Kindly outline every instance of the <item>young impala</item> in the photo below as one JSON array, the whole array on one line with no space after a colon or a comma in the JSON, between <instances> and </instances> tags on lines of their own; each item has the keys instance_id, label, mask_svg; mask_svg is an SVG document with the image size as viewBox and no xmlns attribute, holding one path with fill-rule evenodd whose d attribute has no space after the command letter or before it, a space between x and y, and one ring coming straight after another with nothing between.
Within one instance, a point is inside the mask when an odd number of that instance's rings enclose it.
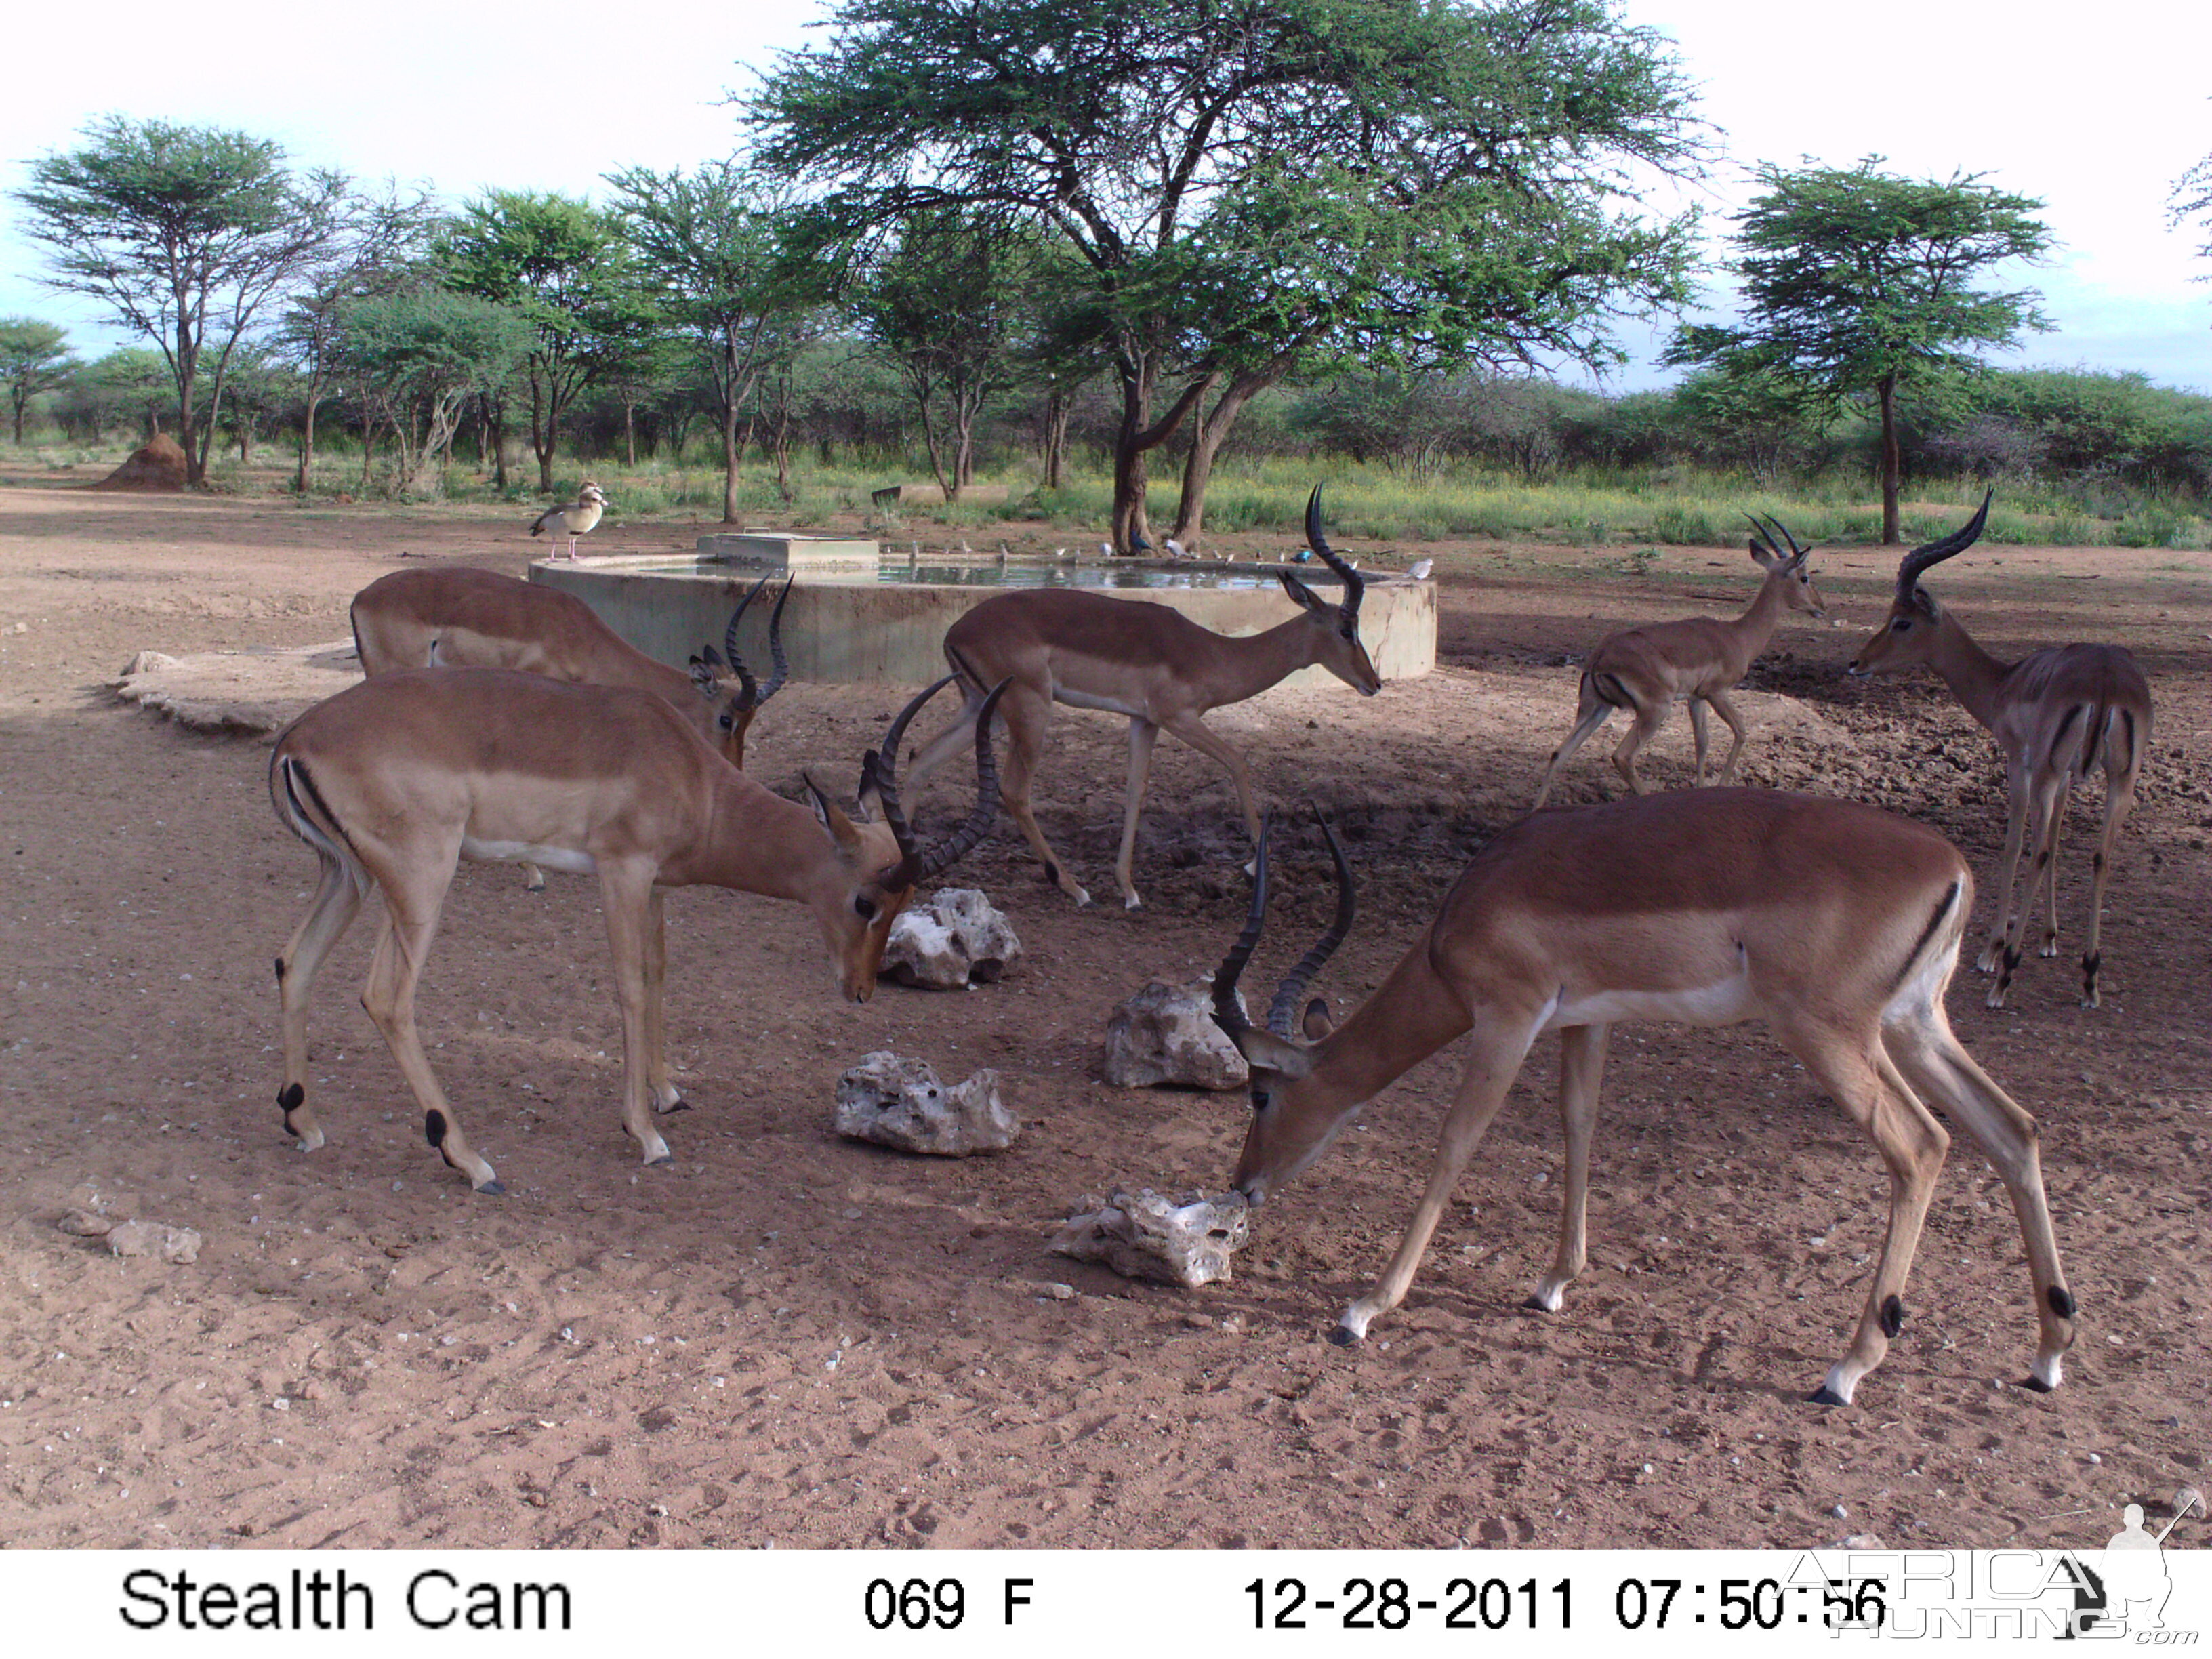
<instances>
[{"instance_id":1,"label":"young impala","mask_svg":"<svg viewBox=\"0 0 2212 1659\"><path fill-rule=\"evenodd\" d=\"M862 799L882 821L854 823L809 781L810 806L785 800L731 766L659 696L628 688L577 687L505 669L433 669L380 674L309 710L279 736L270 767L270 795L279 819L319 854L322 877L310 910L275 963L283 1005L284 1083L277 1097L286 1127L309 1151L324 1139L307 1093L307 1007L316 969L372 889L382 889L386 908L362 999L421 1107L428 1142L479 1192L501 1191L492 1168L471 1146L428 1062L412 1014L415 991L459 860L526 860L599 878L623 1037L623 1123L652 1164L672 1156L650 1117L683 1109L664 1054L665 890L704 883L798 902L812 910L848 999L868 1000L890 925L916 887L966 854L988 827L995 796L988 698L976 728L977 801L966 823L927 849L916 846L899 808L891 759L914 713L948 681L938 682L908 704L862 765Z\"/></svg>"},{"instance_id":2,"label":"young impala","mask_svg":"<svg viewBox=\"0 0 2212 1659\"><path fill-rule=\"evenodd\" d=\"M1349 932L1355 911L1351 875L1331 831L1340 897L1334 924L1282 984L1263 1030L1248 1024L1235 987L1261 934L1267 899L1264 836L1248 921L1213 981L1214 1017L1250 1064L1254 1113L1232 1181L1256 1205L1313 1162L1366 1101L1420 1060L1472 1029L1466 1069L1425 1189L1383 1275L1342 1314L1331 1338L1348 1345L1403 1297L1454 1187L1537 1038L1559 1032L1567 1170L1558 1251L1531 1304L1554 1312L1585 1264L1584 1223L1589 1151L1609 1031L1615 1020L1653 1018L1714 1026L1760 1018L1874 1142L1892 1176L1888 1226L1853 1341L1812 1398L1845 1404L1903 1325L1905 1278L1949 1138L1923 1101L1938 1105L1990 1160L2008 1188L2025 1243L2040 1334L2030 1386L2056 1388L2076 1311L2063 1279L2042 1183L2035 1123L1975 1062L1951 1033L1942 1003L1972 908L1972 876L1958 851L1933 830L1862 804L1767 791L1716 788L1528 816L1501 834L1468 865L1434 921L1375 994L1337 1026L1316 998L1293 1033L1305 987Z\"/></svg>"},{"instance_id":3,"label":"young impala","mask_svg":"<svg viewBox=\"0 0 2212 1659\"><path fill-rule=\"evenodd\" d=\"M1620 708L1630 712L1633 722L1613 756L1614 765L1634 793L1644 793L1634 763L1638 751L1660 730L1674 702L1687 701L1695 753L1694 787L1704 787L1708 743L1705 704L1710 703L1732 731L1732 744L1720 772L1720 784L1731 782L1747 729L1728 694L1765 648L1787 608L1821 617L1826 609L1805 566L1812 548L1801 548L1780 521L1769 518L1763 526L1754 518L1749 555L1767 574L1746 612L1731 621L1692 618L1627 629L1605 637L1588 659L1580 681L1576 725L1548 761L1531 811L1542 808L1559 769ZM1773 538L1777 534L1790 545L1786 555Z\"/></svg>"},{"instance_id":4,"label":"young impala","mask_svg":"<svg viewBox=\"0 0 2212 1659\"><path fill-rule=\"evenodd\" d=\"M2113 849L2134 798L2142 761L2151 735L2153 708L2147 681L2132 654L2121 647L2081 644L2045 647L2008 665L1986 653L1918 581L1922 573L1972 545L1984 530L1993 490L1972 520L1954 534L1916 549L1901 562L1890 612L1850 665L1852 675L1890 673L1923 665L1936 669L1966 709L1991 733L2006 759L2008 803L2002 879L1994 928L1976 963L1980 972L1996 974L1986 1006L2002 1007L2018 965L2039 885L2045 890L2047 923L2039 954L2057 955L2057 858L2065 810L2075 782L2101 767L2106 782L2101 833L2094 860L2088 930L2081 963L2083 1006L2099 1006L2101 908ZM2012 908L2025 829L2036 850L2027 894L2019 913Z\"/></svg>"},{"instance_id":5,"label":"young impala","mask_svg":"<svg viewBox=\"0 0 2212 1659\"><path fill-rule=\"evenodd\" d=\"M1010 738L1003 798L1050 880L1082 906L1091 902L1048 845L1031 811L1031 787L1055 703L1120 713L1129 720L1129 761L1124 826L1115 875L1127 908L1141 903L1133 883L1133 849L1155 739L1162 729L1219 763L1230 773L1249 834L1256 839L1260 827L1249 767L1240 755L1203 722L1206 711L1256 696L1303 667L1319 665L1368 696L1382 684L1359 636L1358 619L1365 580L1322 540L1318 487L1306 508L1308 544L1344 584L1343 601L1332 605L1287 571L1277 574L1299 613L1255 636L1235 638L1217 635L1165 605L1073 590L1028 590L997 596L967 611L948 629L944 648L966 700L954 724L919 751L908 771L914 788L963 744L991 686L1010 681L1002 713Z\"/></svg>"}]
</instances>

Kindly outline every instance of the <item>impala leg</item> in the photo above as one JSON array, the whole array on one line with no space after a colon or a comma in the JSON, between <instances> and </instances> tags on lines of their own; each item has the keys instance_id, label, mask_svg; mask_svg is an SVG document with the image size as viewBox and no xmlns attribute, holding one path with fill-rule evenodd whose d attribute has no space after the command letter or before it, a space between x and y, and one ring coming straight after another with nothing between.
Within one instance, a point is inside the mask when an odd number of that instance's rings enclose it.
<instances>
[{"instance_id":1,"label":"impala leg","mask_svg":"<svg viewBox=\"0 0 2212 1659\"><path fill-rule=\"evenodd\" d=\"M1976 961L1977 970L1984 974L1996 973L2002 963L2028 808L2029 780L2015 768L2008 777L2008 816L2004 848L2000 859L2003 872L1991 933Z\"/></svg>"},{"instance_id":2,"label":"impala leg","mask_svg":"<svg viewBox=\"0 0 2212 1659\"><path fill-rule=\"evenodd\" d=\"M1541 810L1558 769L1573 757L1576 751L1610 719L1613 707L1592 695L1586 678L1578 705L1576 725L1548 761L1530 811Z\"/></svg>"},{"instance_id":3,"label":"impala leg","mask_svg":"<svg viewBox=\"0 0 2212 1659\"><path fill-rule=\"evenodd\" d=\"M2002 1008L2021 959L2022 941L2033 923L2037 896L2046 887L2046 877L2055 878L2057 821L2063 806L2066 774L2061 771L2055 779L2037 780L2029 800L2028 837L2037 849L2020 911L2007 915L1996 979L1986 999L1987 1007ZM2012 884L2009 869L2006 884L2008 901Z\"/></svg>"},{"instance_id":4,"label":"impala leg","mask_svg":"<svg viewBox=\"0 0 2212 1659\"><path fill-rule=\"evenodd\" d=\"M2047 833L2047 855L2042 869L2045 890L2045 930L2038 954L2045 958L2057 956L2058 913L2058 877L2063 829L2072 795L2072 774L2062 773L2056 781Z\"/></svg>"},{"instance_id":5,"label":"impala leg","mask_svg":"<svg viewBox=\"0 0 2212 1659\"><path fill-rule=\"evenodd\" d=\"M646 1012L645 1052L647 1090L654 1112L664 1115L688 1109L688 1104L672 1084L667 1062L665 1008L666 951L665 924L665 890L656 884L650 887L645 939Z\"/></svg>"},{"instance_id":6,"label":"impala leg","mask_svg":"<svg viewBox=\"0 0 2212 1659\"><path fill-rule=\"evenodd\" d=\"M1459 1177L1503 1103L1527 1053L1537 1022L1532 1018L1510 1031L1490 1021L1478 1023L1468 1072L1444 1123L1437 1157L1425 1191L1389 1265L1371 1290L1348 1306L1329 1334L1329 1340L1344 1346L1363 1339L1374 1318L1401 1303Z\"/></svg>"},{"instance_id":7,"label":"impala leg","mask_svg":"<svg viewBox=\"0 0 2212 1659\"><path fill-rule=\"evenodd\" d=\"M311 908L276 962L282 1012L283 1083L277 1097L286 1131L295 1137L301 1151L319 1149L325 1141L315 1113L307 1100L307 1011L313 980L327 952L357 915L363 894L349 872L336 860L322 856L320 879Z\"/></svg>"},{"instance_id":8,"label":"impala leg","mask_svg":"<svg viewBox=\"0 0 2212 1659\"><path fill-rule=\"evenodd\" d=\"M1139 908L1141 900L1133 884L1133 854L1141 805L1146 791L1153 748L1159 727L1142 717L1131 717L1129 732L1129 763L1124 828L1115 872L1126 908Z\"/></svg>"},{"instance_id":9,"label":"impala leg","mask_svg":"<svg viewBox=\"0 0 2212 1659\"><path fill-rule=\"evenodd\" d=\"M1708 700L1733 732L1731 747L1721 768L1718 781L1723 787L1733 781L1738 760L1747 739L1748 726L1724 690L1710 694Z\"/></svg>"},{"instance_id":10,"label":"impala leg","mask_svg":"<svg viewBox=\"0 0 2212 1659\"><path fill-rule=\"evenodd\" d=\"M428 1061L414 1018L414 998L422 965L434 937L445 890L441 884L435 893L398 892L386 880L386 915L371 963L361 1000L381 1034L423 1113L425 1139L447 1165L465 1174L476 1191L495 1194L504 1191L491 1166L475 1152ZM451 881L451 861L444 865L443 880Z\"/></svg>"},{"instance_id":11,"label":"impala leg","mask_svg":"<svg viewBox=\"0 0 2212 1659\"><path fill-rule=\"evenodd\" d=\"M1958 1042L1939 1002L1912 1010L1885 1026L1884 1044L1889 1056L1914 1087L1932 1100L1971 1138L2006 1184L2019 1224L2032 1275L2039 1333L2039 1349L2027 1386L2046 1392L2061 1383L2063 1355L2074 1340L2077 1305L2065 1285L2039 1166L2039 1136L2035 1121L1987 1074Z\"/></svg>"},{"instance_id":12,"label":"impala leg","mask_svg":"<svg viewBox=\"0 0 2212 1659\"><path fill-rule=\"evenodd\" d=\"M1704 787L1705 778L1705 766L1709 745L1708 721L1705 698L1693 695L1686 700L1689 719L1692 732L1694 763L1693 775L1693 787Z\"/></svg>"},{"instance_id":13,"label":"impala leg","mask_svg":"<svg viewBox=\"0 0 2212 1659\"><path fill-rule=\"evenodd\" d=\"M1188 745L1216 760L1228 772L1237 796L1251 845L1257 847L1261 828L1254 798L1249 768L1240 753L1205 725L1196 714L1189 714L1165 722L1165 729ZM1250 861L1244 866L1246 874L1253 873Z\"/></svg>"},{"instance_id":14,"label":"impala leg","mask_svg":"<svg viewBox=\"0 0 2212 1659\"><path fill-rule=\"evenodd\" d=\"M651 1067L649 1036L656 1022L649 1009L651 975L647 966L653 930L653 872L634 869L623 863L603 860L599 862L599 902L606 912L608 952L614 963L615 1004L622 1012L623 1054L622 1123L649 1164L670 1164L676 1160L653 1123L653 1090L647 1079Z\"/></svg>"},{"instance_id":15,"label":"impala leg","mask_svg":"<svg viewBox=\"0 0 2212 1659\"><path fill-rule=\"evenodd\" d=\"M1902 1295L1929 1200L1949 1143L1948 1134L1892 1068L1879 1066L1880 1034L1802 1025L1777 1030L1778 1037L1874 1141L1891 1174L1892 1191L1887 1231L1854 1340L1811 1398L1818 1404L1850 1404L1858 1382L1880 1363L1905 1319Z\"/></svg>"},{"instance_id":16,"label":"impala leg","mask_svg":"<svg viewBox=\"0 0 2212 1659\"><path fill-rule=\"evenodd\" d=\"M959 686L968 701L949 726L914 752L901 777L902 793L911 800L919 799L921 788L929 775L956 755L972 745L972 732L985 693L969 687L963 680Z\"/></svg>"},{"instance_id":17,"label":"impala leg","mask_svg":"<svg viewBox=\"0 0 2212 1659\"><path fill-rule=\"evenodd\" d=\"M2082 1006L2093 1008L2100 1006L2099 976L2101 962L2101 912L2112 858L2120 830L2132 805L2136 785L2136 771L2131 767L2116 775L2108 770L2102 823L2098 848L2094 858L2091 901L2084 954L2082 959Z\"/></svg>"},{"instance_id":18,"label":"impala leg","mask_svg":"<svg viewBox=\"0 0 2212 1659\"><path fill-rule=\"evenodd\" d=\"M526 890L535 893L541 893L544 891L546 884L544 871L536 864L525 860L522 865L526 877Z\"/></svg>"},{"instance_id":19,"label":"impala leg","mask_svg":"<svg viewBox=\"0 0 2212 1659\"><path fill-rule=\"evenodd\" d=\"M1560 1107L1566 1147L1566 1168L1559 1246L1552 1269L1525 1305L1542 1311L1557 1312L1563 1304L1565 1290L1586 1267L1586 1210L1589 1158L1610 1030L1607 1024L1567 1028L1562 1033Z\"/></svg>"},{"instance_id":20,"label":"impala leg","mask_svg":"<svg viewBox=\"0 0 2212 1659\"><path fill-rule=\"evenodd\" d=\"M1051 714L1051 700L1029 686L1012 686L1001 698L999 714L1009 734L1009 753L1002 773L1001 799L1045 869L1045 877L1082 907L1091 902L1088 892L1066 872L1036 823L1031 805L1031 787Z\"/></svg>"},{"instance_id":21,"label":"impala leg","mask_svg":"<svg viewBox=\"0 0 2212 1659\"><path fill-rule=\"evenodd\" d=\"M1635 758L1639 750L1654 737L1664 724L1668 706L1664 701L1656 700L1635 707L1633 723L1613 757L1614 766L1636 795L1647 793L1636 771Z\"/></svg>"}]
</instances>

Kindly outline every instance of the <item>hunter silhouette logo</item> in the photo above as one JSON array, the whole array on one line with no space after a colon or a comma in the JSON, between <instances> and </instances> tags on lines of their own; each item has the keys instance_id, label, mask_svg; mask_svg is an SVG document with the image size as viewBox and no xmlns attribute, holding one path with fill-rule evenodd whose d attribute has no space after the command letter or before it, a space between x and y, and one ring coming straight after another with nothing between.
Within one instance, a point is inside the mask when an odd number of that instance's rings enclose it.
<instances>
[{"instance_id":1,"label":"hunter silhouette logo","mask_svg":"<svg viewBox=\"0 0 2212 1659\"><path fill-rule=\"evenodd\" d=\"M2202 1492L2186 1486L2175 1493L2173 1515L2154 1537L2145 1528L2142 1506L2130 1503L2123 1511L2123 1529L2108 1541L2094 1568L2071 1553L2062 1558L2053 1580L2071 1584L2074 1607L2061 1639L2116 1637L2133 1633L2140 1642L2166 1630L2162 1614L2172 1587L2162 1552L2164 1540L2186 1514L2204 1508Z\"/></svg>"}]
</instances>

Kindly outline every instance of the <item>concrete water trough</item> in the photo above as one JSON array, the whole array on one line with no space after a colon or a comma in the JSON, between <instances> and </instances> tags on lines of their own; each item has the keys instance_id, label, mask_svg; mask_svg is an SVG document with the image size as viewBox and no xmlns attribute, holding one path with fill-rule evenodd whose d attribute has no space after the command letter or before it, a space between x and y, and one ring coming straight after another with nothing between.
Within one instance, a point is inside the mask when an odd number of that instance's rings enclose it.
<instances>
[{"instance_id":1,"label":"concrete water trough","mask_svg":"<svg viewBox=\"0 0 2212 1659\"><path fill-rule=\"evenodd\" d=\"M1168 604L1206 628L1236 637L1260 633L1297 614L1270 565L1015 556L1000 561L863 556L873 544L757 533L703 537L696 556L616 556L532 564L529 579L576 595L625 641L661 661L680 667L706 643L719 645L736 601L765 573L787 570L796 577L781 628L793 678L817 682L921 684L946 672L941 643L947 627L965 611L1009 587L1083 586L1133 601ZM1433 584L1391 573L1362 572L1368 579L1360 613L1361 636L1385 681L1419 678L1435 665L1437 618ZM738 648L757 672L766 672L768 605L761 604L744 618ZM1316 561L1293 572L1326 598L1335 597L1335 578ZM1322 668L1308 668L1285 682L1305 689L1347 688Z\"/></svg>"}]
</instances>

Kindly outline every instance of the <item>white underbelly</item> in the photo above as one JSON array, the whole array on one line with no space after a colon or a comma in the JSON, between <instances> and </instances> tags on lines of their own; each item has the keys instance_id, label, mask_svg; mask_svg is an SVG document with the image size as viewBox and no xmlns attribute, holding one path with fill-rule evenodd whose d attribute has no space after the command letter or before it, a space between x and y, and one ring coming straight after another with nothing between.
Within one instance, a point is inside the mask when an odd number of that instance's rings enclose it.
<instances>
[{"instance_id":1,"label":"white underbelly","mask_svg":"<svg viewBox=\"0 0 2212 1659\"><path fill-rule=\"evenodd\" d=\"M596 872L596 862L590 854L569 848L508 841L491 841L465 836L461 847L461 856L473 861L522 861L567 873L586 874Z\"/></svg>"},{"instance_id":2,"label":"white underbelly","mask_svg":"<svg viewBox=\"0 0 2212 1659\"><path fill-rule=\"evenodd\" d=\"M1636 1020L1663 1021L1699 1026L1728 1025L1751 1017L1752 994L1748 974L1739 974L1710 985L1661 991L1604 990L1573 997L1563 992L1540 1030L1548 1030L1576 1026Z\"/></svg>"},{"instance_id":3,"label":"white underbelly","mask_svg":"<svg viewBox=\"0 0 2212 1659\"><path fill-rule=\"evenodd\" d=\"M1146 708L1139 702L1055 684L1053 689L1054 701L1074 707L1114 712L1137 718L1148 718Z\"/></svg>"}]
</instances>

